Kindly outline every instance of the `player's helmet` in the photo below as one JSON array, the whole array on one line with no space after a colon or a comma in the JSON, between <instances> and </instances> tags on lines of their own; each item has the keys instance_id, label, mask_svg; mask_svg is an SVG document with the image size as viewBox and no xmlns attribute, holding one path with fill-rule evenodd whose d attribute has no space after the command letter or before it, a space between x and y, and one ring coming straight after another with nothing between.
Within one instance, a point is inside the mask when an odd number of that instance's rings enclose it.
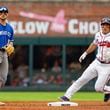
<instances>
[{"instance_id":1,"label":"player's helmet","mask_svg":"<svg viewBox=\"0 0 110 110\"><path fill-rule=\"evenodd\" d=\"M0 12L7 12L8 14L8 8L4 6L0 6Z\"/></svg>"},{"instance_id":2,"label":"player's helmet","mask_svg":"<svg viewBox=\"0 0 110 110\"><path fill-rule=\"evenodd\" d=\"M104 17L106 18L102 18L101 22L101 26L103 24L109 24L110 26L110 18L108 17Z\"/></svg>"}]
</instances>

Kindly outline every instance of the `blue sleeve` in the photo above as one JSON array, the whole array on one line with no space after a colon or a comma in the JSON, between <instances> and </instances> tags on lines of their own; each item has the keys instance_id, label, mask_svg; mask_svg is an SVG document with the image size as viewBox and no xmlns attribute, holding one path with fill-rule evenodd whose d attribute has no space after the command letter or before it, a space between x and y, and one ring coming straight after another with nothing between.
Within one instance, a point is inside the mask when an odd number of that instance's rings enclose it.
<instances>
[{"instance_id":1,"label":"blue sleeve","mask_svg":"<svg viewBox=\"0 0 110 110\"><path fill-rule=\"evenodd\" d=\"M11 28L11 37L9 37L9 40L13 42L14 40L14 31L12 27Z\"/></svg>"}]
</instances>

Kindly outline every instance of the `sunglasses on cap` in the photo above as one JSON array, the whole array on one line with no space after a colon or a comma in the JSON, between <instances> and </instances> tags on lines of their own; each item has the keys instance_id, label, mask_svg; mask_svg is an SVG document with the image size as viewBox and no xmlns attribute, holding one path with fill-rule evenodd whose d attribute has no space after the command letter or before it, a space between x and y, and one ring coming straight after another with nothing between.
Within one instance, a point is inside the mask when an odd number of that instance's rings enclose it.
<instances>
[{"instance_id":1,"label":"sunglasses on cap","mask_svg":"<svg viewBox=\"0 0 110 110\"><path fill-rule=\"evenodd\" d=\"M8 9L5 7L0 7L0 12L3 12L8 13Z\"/></svg>"},{"instance_id":2,"label":"sunglasses on cap","mask_svg":"<svg viewBox=\"0 0 110 110\"><path fill-rule=\"evenodd\" d=\"M106 17L107 18L103 18L101 21L101 25L108 24L110 25L110 18Z\"/></svg>"}]
</instances>

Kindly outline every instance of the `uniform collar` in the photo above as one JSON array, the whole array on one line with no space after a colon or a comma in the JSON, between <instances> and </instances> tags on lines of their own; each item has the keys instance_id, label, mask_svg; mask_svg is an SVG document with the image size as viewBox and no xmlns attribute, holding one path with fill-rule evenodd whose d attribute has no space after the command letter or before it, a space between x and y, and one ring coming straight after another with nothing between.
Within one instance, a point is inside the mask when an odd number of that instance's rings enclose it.
<instances>
[{"instance_id":1,"label":"uniform collar","mask_svg":"<svg viewBox=\"0 0 110 110\"><path fill-rule=\"evenodd\" d=\"M103 34L102 31L100 32L103 37L105 37L110 36L110 32L106 34Z\"/></svg>"},{"instance_id":2,"label":"uniform collar","mask_svg":"<svg viewBox=\"0 0 110 110\"><path fill-rule=\"evenodd\" d=\"M7 23L3 25L1 22L0 25L5 26L7 25Z\"/></svg>"}]
</instances>

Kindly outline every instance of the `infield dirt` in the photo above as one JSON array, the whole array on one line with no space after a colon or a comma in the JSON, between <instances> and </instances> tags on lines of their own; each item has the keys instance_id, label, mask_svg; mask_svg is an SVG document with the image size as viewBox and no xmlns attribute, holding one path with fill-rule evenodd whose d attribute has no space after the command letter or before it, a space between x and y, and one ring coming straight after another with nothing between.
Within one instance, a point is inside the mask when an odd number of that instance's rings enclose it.
<instances>
[{"instance_id":1,"label":"infield dirt","mask_svg":"<svg viewBox=\"0 0 110 110\"><path fill-rule=\"evenodd\" d=\"M47 106L47 103L49 102L45 101L30 101L32 102L28 101L20 101L16 102L15 101L11 102L5 102L6 104L2 106L0 106L0 110L110 110L110 102L105 103L102 101L75 101L80 105L75 107L74 106L70 106L72 107L68 106L54 107Z\"/></svg>"}]
</instances>

